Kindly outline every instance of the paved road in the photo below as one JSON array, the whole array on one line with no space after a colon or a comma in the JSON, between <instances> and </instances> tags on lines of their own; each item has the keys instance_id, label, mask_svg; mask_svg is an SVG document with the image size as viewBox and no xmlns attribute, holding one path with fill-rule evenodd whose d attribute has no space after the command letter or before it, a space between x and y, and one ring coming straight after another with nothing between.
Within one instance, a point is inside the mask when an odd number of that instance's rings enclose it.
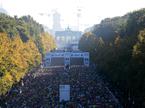
<instances>
[{"instance_id":1,"label":"paved road","mask_svg":"<svg viewBox=\"0 0 145 108\"><path fill-rule=\"evenodd\" d=\"M10 108L120 108L118 100L115 97L110 91L104 84L97 74L92 68L84 67L72 67L69 71L65 71L62 67L54 67L56 68L44 69L40 69L40 68L32 72L28 73L24 79L17 86L13 88L9 95L7 99L7 107ZM70 95L71 97L69 102L64 102L60 103L59 100L59 85L62 84L69 84L71 88L70 91Z\"/></svg>"}]
</instances>

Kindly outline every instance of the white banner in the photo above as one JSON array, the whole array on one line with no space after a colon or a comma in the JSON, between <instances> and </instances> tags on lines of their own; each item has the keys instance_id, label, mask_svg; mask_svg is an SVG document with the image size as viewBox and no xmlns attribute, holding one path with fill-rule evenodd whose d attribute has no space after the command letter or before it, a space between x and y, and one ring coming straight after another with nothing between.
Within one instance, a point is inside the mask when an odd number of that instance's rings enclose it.
<instances>
[{"instance_id":1,"label":"white banner","mask_svg":"<svg viewBox=\"0 0 145 108\"><path fill-rule=\"evenodd\" d=\"M70 99L70 85L59 85L59 100L60 102L65 101L69 101Z\"/></svg>"}]
</instances>

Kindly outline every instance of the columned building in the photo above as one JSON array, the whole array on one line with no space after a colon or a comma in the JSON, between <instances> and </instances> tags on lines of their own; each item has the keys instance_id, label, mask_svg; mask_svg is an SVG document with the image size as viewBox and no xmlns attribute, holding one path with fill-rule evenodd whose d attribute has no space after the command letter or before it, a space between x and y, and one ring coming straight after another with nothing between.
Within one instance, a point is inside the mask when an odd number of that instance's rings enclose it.
<instances>
[{"instance_id":1,"label":"columned building","mask_svg":"<svg viewBox=\"0 0 145 108\"><path fill-rule=\"evenodd\" d=\"M69 49L78 50L78 44L82 34L82 32L78 31L74 31L70 30L70 28L65 29L67 30L61 31L56 31L55 34L55 39L57 44L57 48L59 49L66 50L64 49Z\"/></svg>"}]
</instances>

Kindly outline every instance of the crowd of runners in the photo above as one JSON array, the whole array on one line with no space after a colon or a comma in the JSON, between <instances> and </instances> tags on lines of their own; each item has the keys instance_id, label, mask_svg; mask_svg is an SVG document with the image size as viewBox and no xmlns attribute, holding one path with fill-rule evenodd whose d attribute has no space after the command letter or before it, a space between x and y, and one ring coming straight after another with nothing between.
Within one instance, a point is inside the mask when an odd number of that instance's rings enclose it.
<instances>
[{"instance_id":1,"label":"crowd of runners","mask_svg":"<svg viewBox=\"0 0 145 108\"><path fill-rule=\"evenodd\" d=\"M119 108L119 106L113 96L99 77L96 72L92 68L79 66L76 66L65 69L62 67L52 68L46 69L38 68L29 73L23 78L19 84L12 88L12 89L9 93L6 100L5 105L8 108ZM65 101L59 102L59 85L63 85L64 84L70 85L70 101Z\"/></svg>"}]
</instances>

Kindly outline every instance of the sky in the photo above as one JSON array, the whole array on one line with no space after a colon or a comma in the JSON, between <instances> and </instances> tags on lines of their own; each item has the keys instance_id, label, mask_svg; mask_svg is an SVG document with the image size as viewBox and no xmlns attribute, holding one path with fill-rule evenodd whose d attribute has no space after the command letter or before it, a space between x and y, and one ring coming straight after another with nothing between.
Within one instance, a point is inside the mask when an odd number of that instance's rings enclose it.
<instances>
[{"instance_id":1,"label":"sky","mask_svg":"<svg viewBox=\"0 0 145 108\"><path fill-rule=\"evenodd\" d=\"M19 17L25 15L31 15L36 21L49 27L50 28L52 28L52 15L54 12L55 11L59 12L61 15L61 24L63 28L67 28L68 26L76 28L78 24L77 13L79 12L76 10L81 9L80 14L79 22L80 28L82 31L86 28L92 26L92 25L100 23L101 20L105 18L109 18L117 16L121 16L129 12L140 9L141 8L145 8L145 0L0 0L2 4L2 7L8 11L9 15L13 16L16 15ZM40 15L40 13L43 13L43 16Z\"/></svg>"}]
</instances>

